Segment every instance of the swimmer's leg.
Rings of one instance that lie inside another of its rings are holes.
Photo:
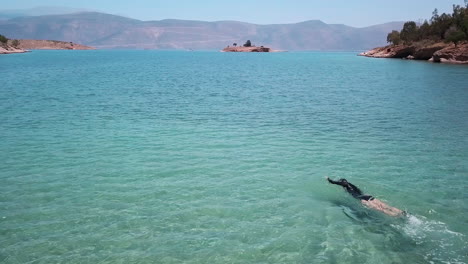
[[[365,205],[366,207],[380,211],[388,215],[395,217],[403,215],[403,211],[399,209],[388,205],[381,201],[377,199],[372,199],[374,200],[365,201],[367,200],[361,200],[361,203]]]

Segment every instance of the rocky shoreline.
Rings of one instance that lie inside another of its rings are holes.
[[[21,53],[30,52],[27,50],[21,49],[12,47],[7,45],[0,45],[0,54],[8,54]]]
[[[31,40],[27,39],[17,40],[10,40],[6,44],[0,45],[0,54],[6,54],[21,53],[30,52],[30,50],[93,50],[96,48],[70,42],[59,41],[49,40]]]
[[[456,45],[452,43],[446,43],[440,42],[438,43],[432,43],[424,45],[420,43],[405,45],[391,45],[383,47],[380,47],[358,54],[362,56],[377,58],[398,58],[403,59],[424,60],[439,63],[468,64],[468,42],[460,43]]]
[[[26,39],[22,39],[17,41],[20,43],[16,46],[20,49],[32,50],[36,49],[43,50],[94,50],[95,48],[75,43],[71,42],[58,41],[52,40],[38,40]],[[14,40],[9,40],[8,44],[11,46]]]

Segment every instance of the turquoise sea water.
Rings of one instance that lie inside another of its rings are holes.
[[[31,53],[0,56],[0,263],[468,263],[468,67],[409,61],[358,57],[353,53],[243,53],[140,51],[35,51]],[[367,193],[409,212],[409,217],[395,219],[365,208],[339,187],[325,182],[326,175],[335,178],[346,178]]]

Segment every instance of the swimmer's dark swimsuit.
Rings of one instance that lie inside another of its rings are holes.
[[[362,195],[358,197],[358,198],[362,200],[371,201],[375,199],[373,196],[369,195]]]
[[[354,185],[346,181],[348,180],[344,179],[341,179],[337,181],[332,180],[328,178],[328,180],[330,183],[342,186],[343,188],[355,198],[362,200],[371,201],[376,198],[372,197],[374,196],[368,195],[364,195],[360,189]]]

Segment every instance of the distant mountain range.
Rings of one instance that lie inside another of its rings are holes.
[[[93,10],[74,8],[67,7],[49,6],[40,6],[27,9],[4,10],[0,10],[0,20],[5,20],[18,17],[30,16],[51,15],[58,15],[75,13],[80,12],[88,12]]]
[[[327,24],[319,20],[314,20],[291,24],[260,25],[234,21],[222,21],[212,22],[179,20],[171,19],[156,21],[142,21],[125,17],[95,12],[82,12],[70,14],[16,17],[6,20],[0,21],[0,34],[16,39],[41,39],[65,41],[70,41],[99,48],[144,49],[190,49],[219,50],[234,43],[241,44],[250,39],[253,45],[262,45],[281,50],[364,50],[386,44],[386,37],[389,32],[401,29],[404,22],[394,22],[361,28],[357,28],[339,24]]]

